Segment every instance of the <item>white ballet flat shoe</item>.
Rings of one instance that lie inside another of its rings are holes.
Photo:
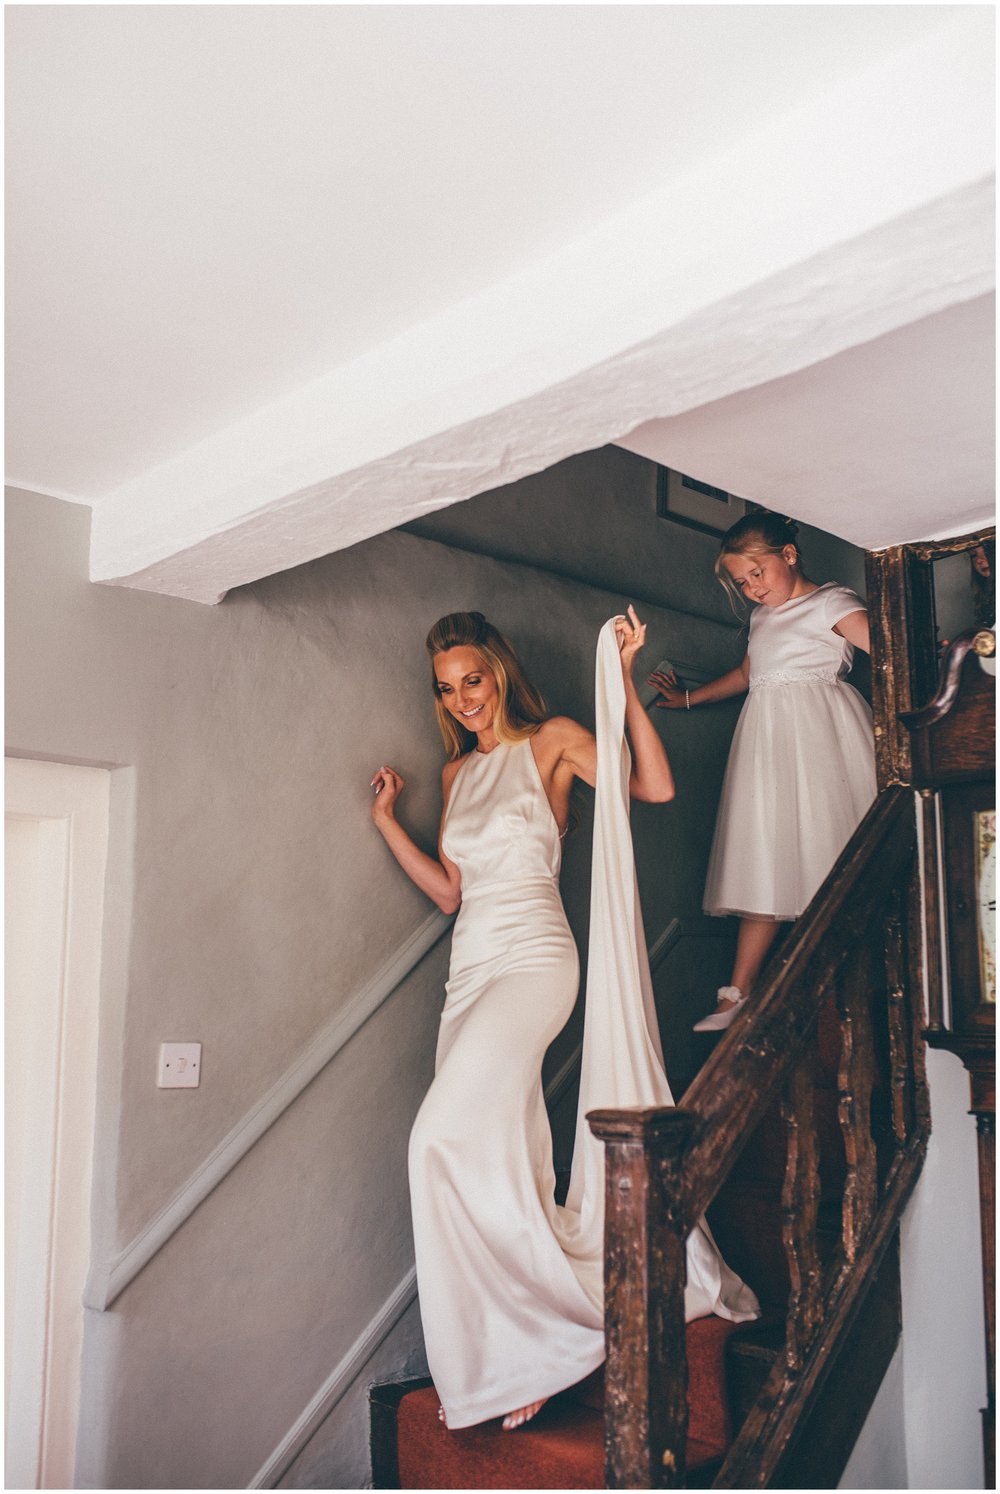
[[[693,1025],[693,1031],[720,1031],[729,1027],[740,1009],[746,1004],[746,999],[736,986],[721,987],[718,993],[719,1002],[726,1000],[731,1004],[724,1006],[718,1006],[716,1010]]]

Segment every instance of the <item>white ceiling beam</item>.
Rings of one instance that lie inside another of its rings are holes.
[[[963,8],[952,24],[876,65],[616,216],[540,263],[247,417],[94,503],[91,578],[212,602],[235,586],[351,544],[406,520],[543,468],[570,454],[615,440],[642,423],[694,409],[790,374],[992,289],[993,55],[982,46],[982,21]]]

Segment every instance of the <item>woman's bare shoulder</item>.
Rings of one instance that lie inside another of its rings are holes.
[[[564,716],[552,716],[541,724],[535,734],[536,742],[562,746],[590,735],[585,728],[571,718]]]
[[[554,765],[559,761],[572,765],[579,762],[582,754],[586,754],[593,744],[593,735],[576,721],[566,716],[555,716],[547,719],[533,736],[533,748],[537,761]]]
[[[455,776],[465,759],[464,755],[461,757],[448,761],[443,765],[442,772],[442,781],[443,787],[447,790],[453,781]]]

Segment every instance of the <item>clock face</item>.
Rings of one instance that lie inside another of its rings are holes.
[[[976,866],[981,986],[984,1001],[996,1003],[996,810],[978,810],[975,815],[976,829]]]

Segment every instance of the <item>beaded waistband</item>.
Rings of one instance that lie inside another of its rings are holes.
[[[750,677],[749,684],[749,691],[761,686],[819,682],[837,686],[842,678],[838,674],[820,670],[777,670],[764,672]]]

